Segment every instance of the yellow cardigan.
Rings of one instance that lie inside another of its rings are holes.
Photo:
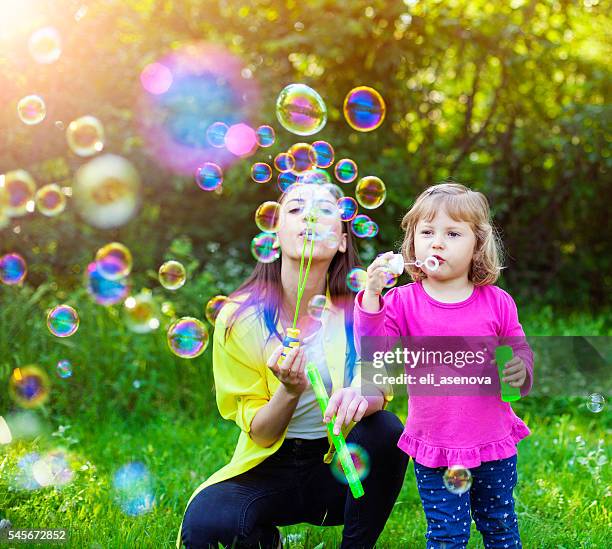
[[[225,330],[229,318],[238,306],[236,302],[229,302],[224,306],[216,320],[213,341],[213,368],[217,406],[222,417],[236,422],[241,432],[231,461],[198,486],[189,499],[186,508],[196,495],[207,486],[232,478],[253,468],[277,451],[284,441],[286,432],[270,447],[263,447],[256,444],[250,436],[251,423],[256,414],[269,400],[281,383],[267,366],[267,360],[279,343],[276,337],[269,338],[262,317],[257,315],[254,308],[249,308],[235,321],[229,338],[225,341]],[[327,307],[321,320],[324,333],[324,351],[332,383],[332,393],[344,386],[346,349],[347,345],[343,309],[334,305]],[[351,386],[359,390],[360,364],[357,360]],[[327,463],[331,463],[335,449],[328,434],[330,449],[323,459]],[[393,398],[390,389],[385,398],[384,406]],[[356,423],[352,423],[342,430],[345,436]],[[177,549],[181,547],[181,529],[178,530]],[[282,333],[281,326],[276,327]]]

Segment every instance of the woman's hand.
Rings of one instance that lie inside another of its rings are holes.
[[[324,423],[328,423],[336,413],[336,420],[334,426],[334,434],[339,435],[343,424],[347,425],[352,421],[358,422],[362,419],[368,407],[368,400],[364,397],[360,395],[352,388],[343,388],[333,393],[329,401],[329,404],[324,414]]]
[[[382,292],[389,278],[389,267],[388,262],[393,256],[394,252],[390,251],[378,256],[370,265],[367,269],[367,278],[365,292],[367,294],[378,297]]]
[[[306,356],[304,351],[301,347],[291,349],[287,354],[282,364],[278,365],[278,360],[283,350],[283,346],[281,344],[272,354],[267,363],[267,367],[271,369],[274,374],[283,385],[286,391],[293,396],[297,396],[301,395],[308,385],[308,379],[305,373]]]

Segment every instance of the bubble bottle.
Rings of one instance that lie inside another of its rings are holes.
[[[282,364],[286,358],[286,355],[294,348],[298,348],[300,345],[300,341],[299,337],[300,333],[300,329],[296,328],[288,328],[285,337],[283,341],[283,351],[282,351],[278,361],[278,365]]]
[[[512,402],[521,399],[520,388],[511,386],[509,383],[502,381],[503,375],[503,371],[505,364],[513,358],[513,348],[507,345],[497,346],[495,353],[495,358],[497,365],[501,391],[501,398],[503,402]]]

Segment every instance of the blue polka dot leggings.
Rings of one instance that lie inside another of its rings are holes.
[[[469,539],[471,520],[473,518],[479,531],[483,535],[484,546],[488,549],[522,548],[518,528],[517,519],[514,509],[513,490],[517,482],[517,455],[506,459],[486,462],[471,470],[473,482],[471,488],[466,492],[460,495],[452,493],[445,488],[443,477],[446,467],[430,468],[414,462],[417,485],[427,521],[427,549],[461,549],[466,547]]]

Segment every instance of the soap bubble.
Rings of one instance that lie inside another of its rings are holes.
[[[9,444],[13,441],[13,436],[10,428],[3,416],[0,416],[0,444]]]
[[[386,195],[386,188],[383,182],[380,178],[373,176],[365,176],[357,184],[355,194],[357,200],[361,206],[367,209],[374,209],[380,206],[385,201]]]
[[[209,342],[209,335],[205,325],[196,318],[188,317],[183,317],[172,323],[168,329],[167,336],[167,342],[170,349],[174,354],[180,357],[189,359],[197,357],[203,353],[207,347]]]
[[[160,316],[159,309],[150,291],[144,290],[135,296],[128,297],[124,302],[124,317],[126,325],[132,332],[141,334],[148,333],[157,329],[160,325]]]
[[[586,405],[589,410],[594,413],[598,413],[602,411],[605,405],[605,400],[602,394],[594,393],[588,396]]]
[[[27,266],[26,262],[22,256],[16,253],[11,253],[0,256],[0,282],[7,285],[14,285],[21,284],[24,280],[27,274]]]
[[[222,185],[223,181],[223,172],[220,166],[211,162],[207,162],[197,170],[195,178],[196,182],[201,189],[207,191],[214,191]]]
[[[327,303],[327,299],[325,295],[314,295],[308,303],[307,310],[309,316],[315,320],[321,320]]]
[[[86,115],[75,120],[70,123],[66,131],[66,138],[69,146],[72,151],[79,156],[84,157],[89,157],[103,150],[105,137],[104,134],[104,129],[100,121],[96,118],[90,115]]]
[[[6,415],[6,432],[2,432],[3,428],[0,428],[0,443],[8,444],[10,441],[5,439],[9,436],[13,440],[32,440],[38,437],[44,436],[47,430],[45,423],[41,419],[33,410],[20,410]]]
[[[343,110],[346,121],[353,129],[363,132],[373,131],[379,127],[385,119],[386,109],[385,103],[381,95],[375,90],[366,86],[361,86],[355,88],[348,93],[344,101]]]
[[[12,483],[15,488],[26,490],[35,490],[41,487],[34,478],[32,470],[33,466],[40,458],[40,454],[36,452],[26,453],[23,457],[21,457],[17,463],[17,467],[19,470],[13,479]]]
[[[74,472],[69,464],[68,457],[62,450],[55,450],[46,453],[32,465],[32,476],[41,487],[50,486],[64,486],[73,480],[74,476]]]
[[[15,217],[22,216],[33,210],[36,187],[35,181],[27,171],[19,169],[7,172],[5,175],[0,175],[0,189],[4,189],[4,193],[8,198],[8,203],[5,207],[7,213],[9,217]]]
[[[123,466],[117,470],[113,476],[114,499],[124,513],[129,516],[139,516],[152,511],[155,504],[155,498],[153,490],[153,484],[149,473],[145,465],[140,462],[134,462]]]
[[[337,163],[334,169],[336,179],[342,183],[349,183],[353,181],[357,178],[358,173],[358,169],[356,163],[351,159],[340,159]]]
[[[226,135],[229,128],[228,125],[222,122],[215,122],[209,126],[206,132],[207,142],[212,146],[216,148],[224,148]]]
[[[205,308],[205,314],[206,318],[214,327],[216,319],[222,308],[228,301],[228,297],[221,295],[217,295],[210,299],[207,304]]]
[[[356,470],[358,476],[360,480],[364,480],[369,475],[370,469],[370,459],[366,449],[355,443],[347,443],[347,448]],[[348,483],[338,452],[335,452],[331,466],[331,470],[336,480],[344,484],[348,484]]]
[[[280,172],[288,172],[294,169],[295,165],[295,159],[288,153],[281,152],[277,155],[274,160],[274,165],[276,169]]]
[[[95,260],[89,264],[86,270],[85,276],[87,291],[96,303],[105,306],[109,306],[123,302],[129,294],[130,286],[127,279],[110,280],[104,277],[101,273]]]
[[[46,106],[43,99],[37,95],[29,95],[24,97],[18,102],[17,107],[18,116],[23,123],[27,125],[34,125],[38,124],[44,120],[46,115]]]
[[[104,246],[97,251],[95,258],[98,270],[101,275],[109,280],[118,280],[124,278],[130,274],[133,264],[132,254],[128,248],[122,244],[117,242],[112,242]]]
[[[315,168],[302,173],[298,175],[297,179],[297,183],[304,184],[314,184],[318,185],[329,184],[332,182],[330,176],[325,170],[321,169]]]
[[[365,289],[367,280],[367,274],[365,270],[360,268],[355,268],[351,269],[347,275],[347,287],[354,292],[358,292]]]
[[[443,482],[447,490],[452,493],[457,495],[461,495],[467,492],[470,488],[472,484],[472,475],[469,469],[466,468],[461,465],[455,465],[448,468],[444,473],[443,478]]]
[[[35,408],[45,403],[49,397],[50,383],[47,374],[36,365],[21,366],[14,369],[9,379],[9,393],[12,399],[20,406],[26,408]]]
[[[68,337],[73,335],[78,330],[80,321],[79,317],[75,309],[68,305],[63,304],[56,306],[50,310],[47,316],[47,327],[52,334],[58,337]]]
[[[159,268],[158,275],[160,284],[165,288],[169,290],[176,290],[182,287],[186,281],[186,271],[184,266],[178,261],[171,260],[163,263]]]
[[[328,142],[324,141],[316,141],[311,145],[315,151],[316,157],[316,166],[320,168],[328,168],[333,164],[334,160],[334,149]]]
[[[247,122],[254,116],[260,116],[259,88],[256,79],[244,79],[241,74],[244,62],[221,45],[203,42],[188,42],[173,48],[155,62],[167,68],[172,77],[172,84],[166,92],[161,94],[141,93],[136,110],[139,134],[143,137],[146,150],[152,159],[169,171],[190,177],[206,162],[213,162],[224,170],[241,160],[225,147],[227,134],[230,126]],[[215,123],[221,123],[210,130],[221,129],[220,133],[213,136],[208,131]],[[255,131],[251,130],[254,139]]]
[[[358,210],[358,205],[356,201],[351,197],[341,197],[337,202],[340,213],[341,220],[346,222],[351,221],[356,217]]]
[[[173,75],[169,68],[161,63],[154,62],[146,66],[141,73],[140,80],[143,87],[146,91],[152,94],[157,95],[166,93],[171,87],[173,80]]]
[[[256,132],[257,144],[261,147],[267,148],[274,144],[275,140],[275,134],[274,130],[271,126],[267,125],[262,125],[257,128]]]
[[[279,174],[277,182],[277,186],[279,190],[283,193],[287,192],[290,187],[297,182],[298,176],[290,172],[285,172]]]
[[[225,148],[235,156],[244,157],[252,155],[257,150],[257,136],[255,130],[249,126],[243,123],[239,123],[229,127],[225,137]]]
[[[363,214],[357,214],[351,222],[351,230],[356,237],[361,238],[368,238],[373,236],[373,233],[376,227],[372,220],[367,215]]]
[[[279,121],[286,130],[297,135],[305,136],[314,134],[321,130],[325,125],[327,120],[327,110],[322,98],[314,89],[302,84],[290,84],[281,91],[277,99],[276,106],[276,114]]]
[[[399,276],[391,272],[385,272],[386,276],[386,279],[384,287],[387,288],[391,288],[395,286],[399,277]]]
[[[258,228],[262,231],[270,233],[278,231],[281,205],[276,202],[270,201],[266,201],[257,208],[255,216],[255,222]]]
[[[72,376],[72,365],[69,360],[63,359],[58,362],[56,366],[57,373],[61,379],[65,379]]]
[[[316,162],[316,152],[312,145],[305,143],[296,143],[290,148],[288,152],[294,159],[294,166],[292,171],[296,174],[299,174],[313,168]]]
[[[58,32],[55,28],[47,26],[37,30],[30,36],[28,44],[29,50],[31,55],[35,61],[41,64],[50,64],[58,60],[61,55],[61,40]]]
[[[38,209],[44,216],[53,217],[59,215],[65,210],[66,204],[66,198],[60,187],[56,184],[49,184],[39,188],[35,195],[35,202]]]
[[[124,158],[116,155],[107,154],[96,158],[81,166],[77,172],[73,189],[73,195],[77,212],[91,225],[100,229],[116,228],[125,224],[133,217],[137,210],[139,201],[140,179],[138,172],[130,162]]]
[[[330,249],[332,249],[337,250],[339,246],[340,240],[337,234],[332,231],[330,231],[324,236],[323,240],[323,244]]]
[[[254,237],[251,242],[251,253],[256,260],[262,263],[272,263],[280,257],[280,246],[277,235],[265,232],[262,232]]]
[[[378,224],[374,221],[370,220],[367,226],[368,228],[368,232],[366,238],[371,238],[375,237],[378,233],[379,232],[379,228]]]
[[[0,230],[6,227],[10,224],[10,218],[7,211],[8,203],[8,195],[1,186],[0,189]]]
[[[267,164],[263,162],[258,162],[253,164],[251,168],[251,177],[255,182],[260,183],[265,183],[271,180],[272,174],[272,168]]]

